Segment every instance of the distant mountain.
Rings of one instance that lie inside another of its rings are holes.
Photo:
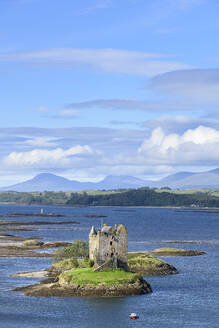
[[[49,173],[43,173],[36,176],[34,178],[18,184],[13,185],[8,187],[0,188],[0,190],[4,191],[8,190],[21,192],[38,191],[67,191],[90,190],[103,190],[132,188],[149,187],[165,187],[167,186],[173,189],[200,188],[219,188],[219,168],[209,171],[200,173],[188,172],[180,172],[166,177],[158,181],[144,180],[135,177],[124,175],[116,176],[110,175],[101,181],[96,183],[88,182],[80,182],[75,180],[71,180]]]
[[[54,175],[54,174],[47,173],[43,173],[34,177],[34,178],[21,183],[16,184],[8,187],[1,188],[1,190],[10,190],[17,191],[21,192],[21,191],[25,192],[32,191],[47,191],[72,190],[73,187],[76,188],[80,186],[74,185],[74,182],[62,177]]]
[[[165,178],[155,182],[154,186],[159,187],[169,186],[169,187],[173,189],[202,188],[219,188],[219,168],[210,171],[198,173],[190,172],[180,172],[169,176]]]
[[[184,189],[191,188],[219,188],[219,174],[207,172],[202,172],[204,173],[198,173],[186,178],[175,182],[171,184],[171,187],[175,189],[176,188]]]
[[[0,188],[0,190],[8,190],[21,192],[21,191],[25,192],[34,191],[69,191],[86,190],[92,189],[94,190],[103,189],[110,190],[108,189],[131,188],[137,188],[145,185],[145,181],[140,179],[129,176],[108,176],[103,180],[97,183],[87,182],[81,182],[74,180],[70,180],[53,174],[47,173],[42,173],[27,181],[20,183],[7,187]]]
[[[219,174],[219,168],[214,169],[207,172],[209,173],[212,173]]]
[[[169,186],[171,184],[176,182],[177,181],[183,180],[183,179],[191,177],[193,175],[195,175],[195,173],[189,172],[178,172],[178,173],[170,175],[164,178],[157,182],[159,183],[157,184],[161,183],[163,187],[165,184],[165,186]]]
[[[95,184],[95,189],[112,189],[131,188],[137,188],[141,187],[146,186],[146,181],[140,179],[135,177],[125,175],[117,176],[109,175],[103,180]]]

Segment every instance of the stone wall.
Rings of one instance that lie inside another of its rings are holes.
[[[94,260],[96,266],[100,266],[112,259],[116,260],[119,266],[123,266],[127,265],[128,241],[128,233],[126,228],[122,225],[117,226],[113,227],[105,225],[101,230],[96,231],[93,226],[89,235],[89,253],[90,259]]]

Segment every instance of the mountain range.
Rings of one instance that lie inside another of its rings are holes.
[[[116,176],[110,175],[99,182],[80,182],[76,180],[71,180],[49,173],[42,173],[27,181],[10,186],[0,188],[1,191],[6,191],[8,190],[21,192],[40,191],[67,191],[90,190],[104,190],[127,188],[154,187],[163,187],[167,186],[173,189],[200,188],[219,188],[219,168],[213,170],[199,173],[189,172],[180,172],[168,176],[158,181],[145,180],[130,176],[124,175]]]

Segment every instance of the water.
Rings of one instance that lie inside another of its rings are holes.
[[[204,240],[212,242],[208,244],[193,244],[169,245],[175,247],[206,251],[208,255],[193,257],[172,257],[164,258],[167,262],[176,266],[180,273],[178,275],[159,277],[145,277],[154,290],[152,294],[130,297],[108,298],[45,298],[25,297],[21,293],[11,292],[12,288],[35,283],[38,279],[10,278],[10,274],[22,271],[40,270],[50,266],[50,260],[46,258],[24,258],[14,259],[0,258],[0,327],[12,328],[41,327],[48,328],[65,327],[78,328],[145,327],[156,328],[161,327],[168,328],[174,326],[178,328],[219,328],[218,310],[219,306],[219,277],[218,273],[219,253],[219,216],[215,213],[178,212],[172,209],[147,209],[143,208],[123,211],[111,208],[80,208],[48,207],[44,206],[44,211],[62,214],[69,216],[62,218],[45,218],[46,221],[74,220],[80,222],[80,225],[70,225],[41,226],[39,230],[28,232],[14,233],[18,235],[31,236],[40,236],[46,240],[60,240],[71,241],[77,239],[88,239],[88,234],[92,224],[100,226],[101,218],[86,218],[85,215],[106,215],[103,221],[109,224],[122,223],[127,226],[129,234],[129,251],[149,250],[159,247],[169,246],[161,242],[167,240]],[[17,212],[28,213],[39,213],[41,207],[33,206],[12,206],[0,205],[0,214]],[[132,312],[137,312],[140,316],[139,320],[131,321],[127,316]],[[15,220],[32,220],[32,218],[24,218],[20,217]],[[37,217],[33,219],[42,221],[42,218]]]

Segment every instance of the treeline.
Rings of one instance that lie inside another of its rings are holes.
[[[67,202],[67,205],[76,206],[74,205],[89,206],[189,206],[212,207],[219,207],[219,198],[202,193],[186,194],[176,194],[168,192],[156,192],[156,190],[147,188],[141,188],[139,189],[132,189],[119,193],[100,195],[90,195],[86,193],[80,194],[72,193],[70,198]]]
[[[166,191],[158,192],[154,189],[146,188],[142,188],[138,189],[129,189],[113,193],[102,193],[92,194],[85,192],[81,193],[75,192],[68,193],[62,192],[11,192],[0,192],[0,203],[10,203],[35,205],[54,205],[77,206],[186,206],[215,207],[219,207],[219,197],[213,196],[206,193],[180,194]]]
[[[0,192],[0,203],[13,203],[17,204],[38,205],[66,205],[66,204],[69,199],[69,197],[67,193],[63,192],[31,192],[17,192],[10,191],[6,192]]]

